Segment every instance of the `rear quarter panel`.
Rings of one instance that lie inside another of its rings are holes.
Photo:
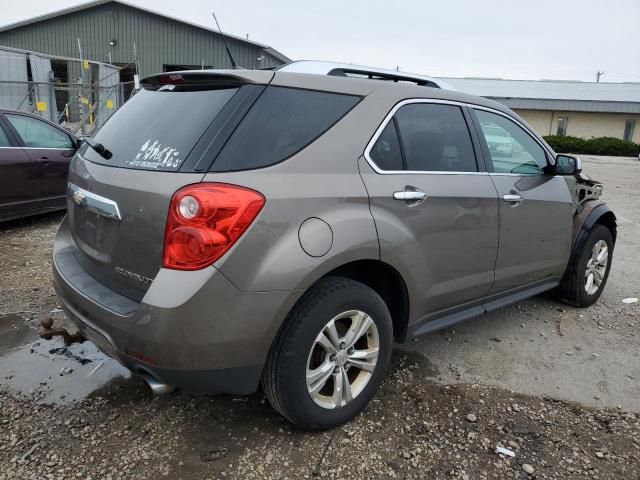
[[[267,168],[238,172],[208,173],[202,181],[231,183],[255,189],[266,197],[265,206],[256,220],[233,248],[214,265],[239,289],[245,291],[265,291],[306,289],[324,274],[348,262],[364,259],[379,259],[379,246],[374,222],[370,212],[368,195],[358,170],[357,160],[383,115],[373,106],[377,103],[365,99],[317,140],[287,160]],[[305,253],[300,243],[299,232],[302,223],[311,217],[320,218],[330,226],[332,239],[330,249],[325,255],[315,257]]]

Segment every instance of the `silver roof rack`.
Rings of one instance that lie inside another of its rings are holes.
[[[410,83],[423,86],[452,90],[456,90],[445,82],[439,79],[422,75],[392,70],[373,67],[342,63],[323,61],[300,60],[285,64],[273,69],[284,72],[303,73],[372,79],[377,80]]]

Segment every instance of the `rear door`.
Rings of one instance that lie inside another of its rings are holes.
[[[70,162],[76,148],[70,134],[42,120],[29,116],[16,113],[6,114],[7,120],[21,141],[25,151],[34,164],[36,173],[35,186],[35,196],[41,203],[45,202],[55,206],[63,206],[65,202],[67,176]]]
[[[562,276],[571,247],[573,206],[572,198],[565,177],[544,174],[549,154],[539,141],[515,120],[500,112],[482,109],[478,106],[473,112],[490,174],[498,192],[501,224],[499,252],[496,267],[496,279],[491,293],[496,293],[541,282],[557,279]]]
[[[496,190],[487,173],[478,168],[468,114],[463,106],[454,103],[411,100],[397,105],[379,129],[365,152],[367,163],[361,162],[361,173],[370,197],[371,209],[378,230],[382,260],[400,268],[413,294],[412,305],[413,315],[424,320],[463,309],[467,303],[482,299],[489,291],[493,281],[498,241],[498,206]]]
[[[9,128],[3,115],[0,113],[0,216],[7,216],[20,213],[32,207],[35,177],[35,166],[26,153],[18,144],[17,140]]]

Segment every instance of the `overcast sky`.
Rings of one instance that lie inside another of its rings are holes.
[[[565,79],[594,80],[596,69],[606,72],[601,81],[640,81],[640,0],[370,0],[366,1],[234,0],[128,0],[133,3],[171,16],[212,27],[210,12],[214,8],[224,31],[240,36],[250,33],[250,39],[270,45],[293,59],[318,59],[357,63],[439,76],[479,76],[524,79]],[[77,0],[1,0],[0,24],[6,24],[82,3]]]

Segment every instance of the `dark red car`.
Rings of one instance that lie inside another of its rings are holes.
[[[9,110],[0,110],[0,221],[66,208],[66,187],[69,164],[79,145],[79,140],[69,132],[58,126],[35,115]]]

